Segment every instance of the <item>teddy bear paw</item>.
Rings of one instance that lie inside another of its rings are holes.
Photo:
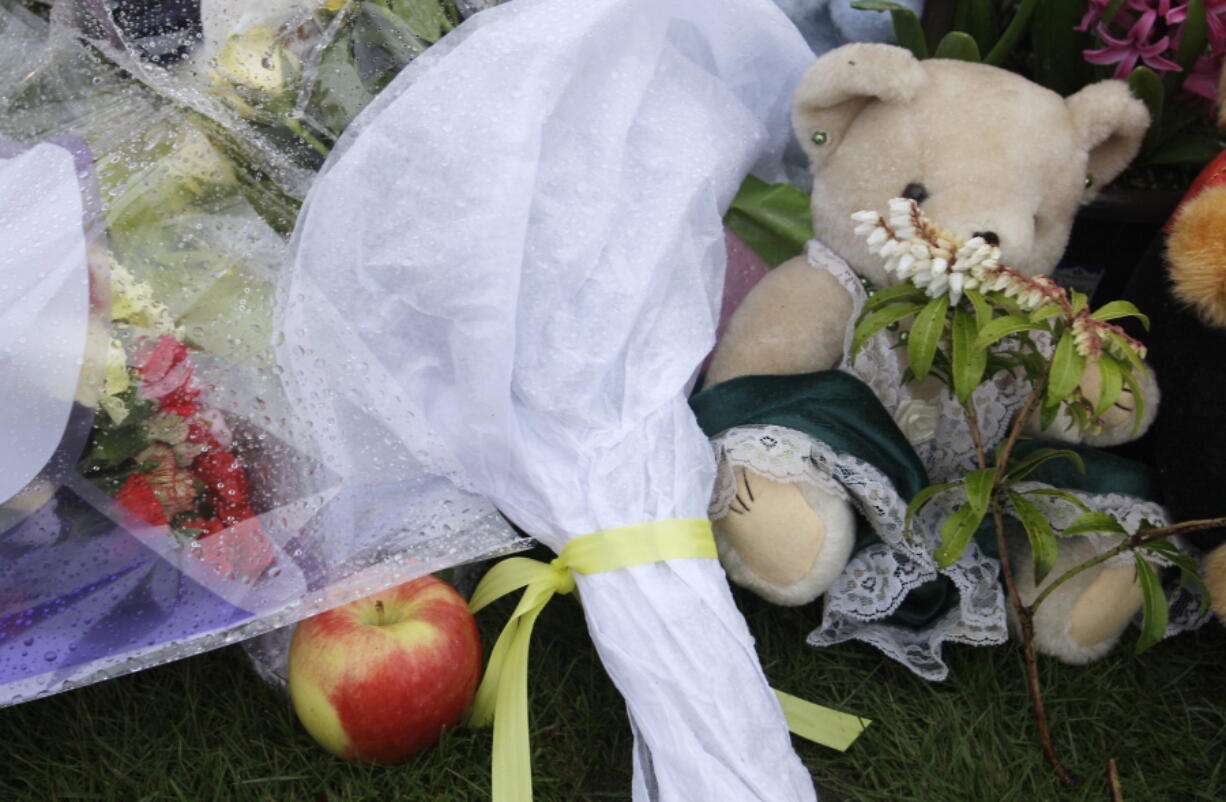
[[[1143,597],[1133,564],[1104,564],[1082,572],[1064,583],[1046,598],[1034,616],[1034,634],[1037,651],[1070,664],[1085,664],[1099,659],[1112,649],[1142,606]],[[1033,580],[1033,566],[1029,550],[1022,537],[1016,541],[1011,555],[1015,565],[1019,594],[1024,604],[1031,604],[1039,593],[1070,568],[1096,555],[1097,548],[1081,537],[1062,542],[1062,551],[1055,567],[1037,588]],[[1019,630],[1018,623],[1010,605],[1010,626],[1016,636]]]
[[[855,535],[855,519],[850,503],[811,483],[774,481],[747,469],[737,469],[735,473],[737,494],[727,514],[713,523],[721,558],[730,580],[777,604],[795,606],[810,602],[826,591],[837,579],[849,559]]]

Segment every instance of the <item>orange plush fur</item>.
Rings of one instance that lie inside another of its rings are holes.
[[[1168,238],[1166,256],[1173,295],[1194,309],[1207,324],[1226,328],[1226,184],[1208,188],[1182,206],[1174,221]],[[1226,623],[1226,544],[1222,544],[1209,554],[1203,565],[1204,578],[1210,592],[1213,608],[1219,619]],[[1222,122],[1226,124],[1226,105],[1223,105]]]
[[[1226,625],[1226,544],[1222,544],[1209,554],[1204,562],[1203,569],[1204,579],[1208,589],[1214,611],[1220,620]]]
[[[1167,260],[1173,295],[1194,309],[1207,324],[1226,329],[1226,184],[1206,189],[1196,197],[1182,206],[1175,219],[1167,244]]]

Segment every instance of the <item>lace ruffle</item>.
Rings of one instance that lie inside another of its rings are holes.
[[[776,480],[802,483],[816,481],[822,489],[838,487],[840,496],[850,501],[884,541],[856,553],[826,595],[821,625],[807,638],[812,645],[829,645],[853,638],[867,641],[928,679],[943,679],[948,671],[941,658],[941,645],[947,641],[985,644],[1003,642],[1006,635],[1003,597],[997,577],[997,563],[972,546],[955,565],[941,571],[930,555],[936,544],[941,513],[924,511],[916,518],[911,540],[904,536],[906,505],[887,478],[871,465],[797,431],[777,426],[756,426],[733,429],[714,439],[717,461],[717,491],[710,511],[714,520],[724,516],[735,497],[735,470],[748,468]],[[923,632],[887,624],[880,620],[894,613],[911,591],[941,574],[948,575],[960,592],[960,604]]]
[[[713,520],[725,516],[736,494],[735,469],[746,468],[773,479],[817,488],[851,501],[883,540],[854,555],[826,596],[821,624],[808,637],[809,644],[825,647],[854,638],[871,644],[925,678],[939,680],[949,673],[940,653],[945,642],[979,645],[1003,643],[1007,638],[1005,602],[997,563],[971,544],[958,562],[942,571],[930,555],[939,542],[939,524],[962,503],[959,493],[939,494],[914,519],[910,539],[904,536],[906,504],[877,468],[797,431],[774,425],[731,429],[715,439],[718,474],[710,511]],[[902,382],[904,368],[892,339],[883,331],[869,340],[851,363],[845,359],[841,368],[863,380],[896,418],[909,416],[918,403],[936,408],[935,428],[928,419],[918,426],[899,420],[934,483],[956,479],[976,466],[976,452],[959,402],[943,389],[932,398],[916,399],[913,388]],[[986,448],[992,449],[1006,436],[1011,420],[1029,392],[1029,384],[1003,372],[979,388],[973,396]],[[959,591],[959,602],[934,624],[918,630],[885,622],[910,591],[941,574],[949,577]],[[1160,527],[1168,518],[1158,504],[1118,494],[1078,495],[1092,509],[1113,515],[1131,532],[1147,521]],[[812,267],[829,271],[853,298],[855,319],[867,299],[866,290],[844,261],[822,244],[811,241],[806,252]],[[1168,636],[1204,623],[1195,592],[1178,586],[1170,594],[1171,612]],[[1068,504],[1042,499],[1057,526],[1065,525],[1080,512]],[[1104,550],[1118,544],[1121,535],[1096,533],[1083,536],[1097,541]],[[848,353],[852,334],[850,325],[843,350]]]

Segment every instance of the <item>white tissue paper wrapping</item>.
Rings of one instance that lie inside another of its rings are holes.
[[[747,170],[774,180],[786,141],[791,90],[812,57],[800,36],[769,0],[518,0],[478,15],[407,68],[349,128],[313,186],[299,220],[281,303],[286,341],[281,353],[295,383],[318,393],[347,393],[399,440],[411,443],[421,464],[467,492],[479,494],[556,552],[570,539],[608,528],[674,518],[705,518],[714,475],[712,451],[685,402],[698,365],[713,345],[724,267],[723,211]],[[813,800],[812,780],[793,752],[785,723],[719,565],[714,560],[677,560],[578,578],[585,614],[600,657],[627,703],[635,735],[635,798],[669,800]],[[352,388],[375,373],[384,390]]]
[[[0,157],[0,291],[0,430],[5,438],[0,453],[0,504],[22,490],[44,470],[59,446],[67,428],[83,366],[90,313],[85,212],[73,154],[56,144],[43,144],[9,158]]]

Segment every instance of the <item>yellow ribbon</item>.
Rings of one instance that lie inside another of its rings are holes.
[[[498,598],[524,587],[525,591],[493,649],[467,721],[470,727],[494,724],[492,767],[492,799],[498,802],[529,802],[532,798],[531,764],[528,730],[527,665],[531,631],[543,607],[555,593],[567,594],[576,590],[572,571],[585,575],[661,561],[692,558],[717,559],[717,553],[709,521],[700,519],[674,519],[600,531],[571,540],[554,560],[548,563],[521,557],[508,558],[495,565],[480,582],[468,604],[474,614]],[[791,732],[814,742],[844,751],[870,721],[834,711],[776,691]]]

